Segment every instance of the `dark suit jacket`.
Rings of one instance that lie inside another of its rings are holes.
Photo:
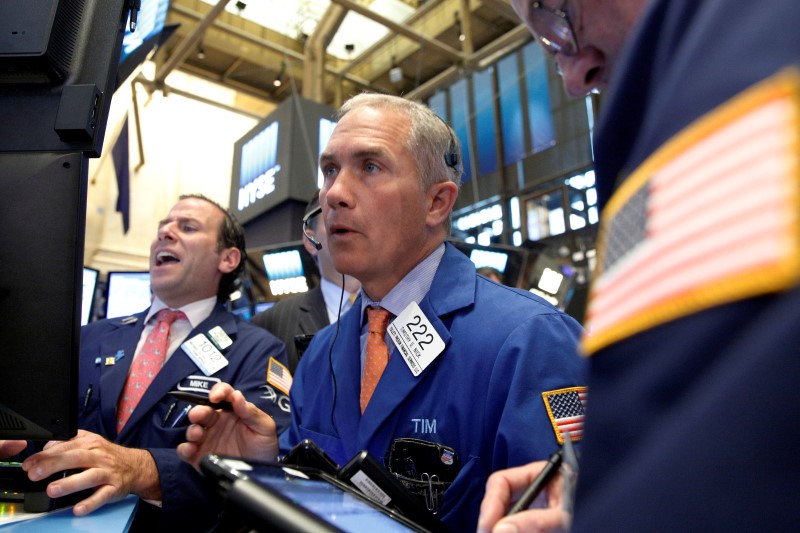
[[[266,329],[285,343],[288,364],[293,375],[299,361],[299,356],[294,341],[296,335],[312,335],[324,327],[330,324],[321,288],[318,286],[308,292],[279,301],[271,308],[253,317],[251,323]]]
[[[149,524],[161,531],[205,531],[212,524],[218,510],[200,474],[179,458],[175,450],[177,445],[184,441],[188,422],[186,410],[191,404],[177,401],[167,393],[175,389],[204,394],[218,381],[230,383],[245,394],[247,399],[272,416],[280,428],[289,424],[288,396],[267,382],[270,357],[285,365],[282,343],[275,337],[227,312],[219,303],[208,318],[194,328],[187,339],[206,332],[217,326],[221,327],[234,343],[221,352],[229,364],[209,377],[205,375],[182,348],[178,348],[165,364],[149,387],[124,428],[117,434],[115,417],[117,401],[123,388],[131,362],[144,325],[145,313],[93,322],[81,328],[79,404],[79,427],[99,434],[118,444],[148,450],[155,460],[161,482],[163,507],[157,524]]]

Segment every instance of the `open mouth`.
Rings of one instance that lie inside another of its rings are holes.
[[[340,225],[334,225],[330,228],[329,233],[332,235],[341,235],[353,232],[350,228]]]
[[[176,256],[170,252],[163,251],[157,253],[155,262],[156,266],[161,266],[165,264],[172,263],[177,263],[181,261]]]

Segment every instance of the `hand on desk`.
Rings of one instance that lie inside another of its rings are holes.
[[[492,474],[487,481],[485,495],[481,504],[478,528],[478,533],[500,533],[523,532],[527,533],[553,531],[558,531],[567,527],[569,517],[563,509],[563,478],[558,474],[546,487],[545,491],[549,507],[523,511],[505,518],[506,513],[532,482],[545,465],[545,460],[522,466],[499,471]]]
[[[186,435],[187,442],[178,446],[178,455],[198,469],[201,458],[210,453],[268,461],[276,459],[279,449],[275,423],[272,418],[246,399],[240,391],[234,390],[228,383],[219,383],[210,390],[209,400],[216,403],[227,401],[233,405],[233,411],[216,410],[207,406],[196,406],[189,413],[189,419],[192,424],[187,428]]]
[[[0,460],[6,460],[15,455],[23,451],[27,446],[27,442],[23,440],[0,440]]]
[[[127,448],[113,443],[93,433],[79,430],[77,436],[68,441],[52,441],[46,444],[43,450],[25,459],[22,466],[31,480],[38,481],[58,472],[76,470],[82,471],[50,483],[47,488],[47,495],[52,498],[58,498],[86,489],[97,488],[92,495],[75,505],[73,510],[76,517],[88,514],[105,504],[125,498],[131,492],[145,499],[160,500],[161,496],[159,477],[154,459],[146,450]]]

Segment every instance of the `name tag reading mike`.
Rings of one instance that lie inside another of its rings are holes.
[[[226,358],[204,334],[201,333],[182,343],[181,347],[203,373],[207,376],[212,375],[229,364]]]
[[[412,302],[390,325],[387,330],[391,338],[414,376],[418,376],[445,348],[445,343],[441,338],[416,302]]]

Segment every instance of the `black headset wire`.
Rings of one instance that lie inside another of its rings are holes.
[[[341,316],[341,311],[343,303],[345,290],[345,275],[342,273],[342,283],[339,304],[337,314],[336,326],[334,336],[330,344],[328,357],[329,361],[329,367],[331,375],[333,388],[333,398],[330,418],[333,429],[337,437],[339,437],[338,427],[336,425],[335,419],[334,415],[337,395],[337,385],[333,366],[332,357],[333,349],[339,333]]]

